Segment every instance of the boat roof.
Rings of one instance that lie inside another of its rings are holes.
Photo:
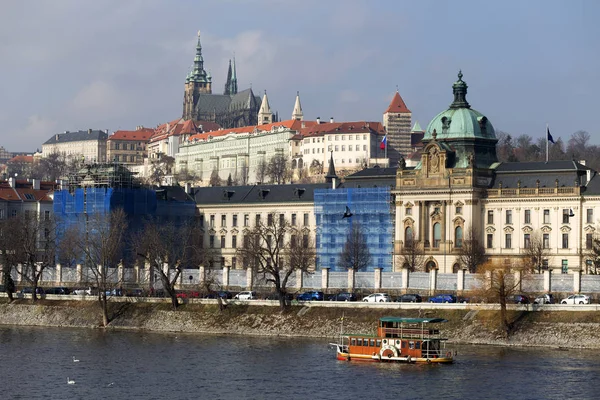
[[[411,323],[438,323],[447,322],[447,320],[442,318],[418,318],[398,317],[387,316],[380,318],[380,322],[388,322]]]

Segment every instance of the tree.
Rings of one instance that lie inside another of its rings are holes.
[[[309,168],[311,173],[311,175],[321,175],[323,172],[323,163],[322,163],[315,159],[313,159]]]
[[[423,245],[420,241],[413,239],[414,233],[412,238],[407,238],[402,247],[401,252],[399,256],[399,264],[404,268],[408,268],[411,272],[423,270],[425,258],[425,254],[424,250]]]
[[[166,222],[156,219],[146,221],[141,231],[135,236],[134,243],[136,254],[149,264],[151,277],[156,276],[160,281],[164,290],[171,300],[172,307],[175,311],[178,306],[175,287],[185,267],[197,267],[206,261],[207,257],[202,245],[203,234],[199,227],[193,222],[178,224],[171,222]]]
[[[151,159],[151,170],[150,175],[148,179],[150,184],[153,184],[158,186],[162,185],[166,177],[172,173],[172,169],[175,163],[175,159],[173,157],[165,155],[159,155],[158,159]]]
[[[215,186],[221,186],[222,182],[217,169],[215,167],[212,172],[209,181],[209,185],[214,187]]]
[[[280,154],[275,154],[269,161],[266,168],[266,174],[269,178],[271,182],[278,184],[282,184],[290,179],[290,168],[288,159],[284,155]]]
[[[193,183],[197,181],[199,179],[197,175],[194,171],[189,170],[186,165],[186,167],[181,168],[177,174],[176,177],[179,182],[188,182]]]
[[[257,183],[263,183],[265,182],[265,178],[267,175],[267,164],[265,160],[261,159],[257,164],[255,170],[255,174]]]
[[[542,233],[538,230],[530,234],[529,244],[526,242],[522,253],[525,258],[525,265],[527,266],[528,270],[532,272],[536,270],[540,274],[541,272],[544,260],[548,258],[550,254],[550,250],[544,246]]]
[[[233,186],[233,180],[231,174],[232,173],[229,173],[226,184],[226,186]]]
[[[239,180],[239,184],[243,185],[247,185],[249,180],[249,167],[244,163],[240,169]]]
[[[520,263],[509,263],[495,264],[491,262],[486,262],[479,267],[479,272],[481,272],[481,287],[479,291],[483,297],[500,304],[500,312],[498,320],[498,327],[505,338],[509,338],[515,322],[510,320],[507,310],[507,303],[510,302],[514,295],[520,293],[520,289],[523,278],[528,272],[528,268]]]
[[[480,236],[479,232],[475,227],[471,226],[467,231],[461,247],[456,247],[458,255],[458,260],[461,265],[466,268],[469,272],[474,273],[476,272],[479,265],[483,264],[486,260],[485,248],[479,240]]]
[[[368,247],[366,238],[359,223],[352,223],[348,234],[346,238],[346,242],[343,249],[340,253],[339,264],[340,268],[345,269],[350,269],[356,272],[360,271],[364,271],[371,261],[371,255]]]
[[[282,310],[289,305],[286,294],[288,281],[291,275],[297,271],[309,273],[315,261],[316,251],[309,237],[309,233],[297,230],[285,219],[280,217],[274,212],[268,215],[266,223],[261,220],[249,231],[244,235],[243,244],[237,251],[237,255],[245,266],[252,268],[254,275],[274,284],[275,289],[279,296],[280,307]]]
[[[15,255],[15,250],[17,246],[16,237],[12,233],[15,226],[18,226],[14,218],[0,220],[0,260],[2,264],[2,271],[3,275],[2,284],[10,302],[13,302],[13,294],[15,291],[15,285],[11,275],[12,271],[17,265],[17,261]]]
[[[109,314],[107,291],[109,293],[119,285],[118,267],[124,257],[126,246],[126,238],[125,234],[128,225],[126,213],[121,209],[117,209],[107,214],[85,214],[84,226],[74,226],[70,227],[78,233],[77,249],[84,257],[83,263],[90,273],[98,292],[98,299],[102,313],[102,322],[104,327],[108,326],[112,319]]]
[[[68,175],[69,169],[67,163],[67,159],[64,153],[56,152],[48,155],[35,164],[32,174],[34,178],[43,180],[54,181],[58,179],[64,178]]]
[[[587,252],[586,257],[592,261],[592,268],[586,272],[590,273],[595,275],[600,273],[600,239],[595,237],[592,241],[592,246]]]

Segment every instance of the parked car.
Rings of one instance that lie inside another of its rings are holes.
[[[534,304],[554,304],[555,302],[554,296],[551,294],[543,294],[534,299]]]
[[[234,296],[234,299],[243,300],[250,300],[257,299],[257,295],[256,292],[252,291],[242,291]]]
[[[266,294],[264,297],[265,300],[279,300],[279,293],[275,292],[273,292]],[[285,293],[285,297],[290,301],[294,298],[293,294],[289,293]]]
[[[86,288],[80,288],[73,290],[73,292],[72,293],[76,295],[92,295],[92,288],[90,287]]]
[[[32,294],[33,292],[33,288],[29,287],[25,287],[19,292],[22,294]],[[39,287],[37,287],[36,290],[36,294],[41,295],[45,294],[45,290],[43,288]]]
[[[61,295],[67,295],[71,293],[70,289],[66,287],[52,287],[50,288],[46,288],[45,291],[46,294]]]
[[[222,299],[232,299],[233,297],[232,293],[228,291],[215,291],[217,292],[212,292],[205,295],[204,298],[209,299],[216,299],[218,296]]]
[[[422,297],[418,294],[408,294],[408,293],[400,296],[395,300],[398,302],[412,302],[410,303],[422,302]]]
[[[357,301],[357,297],[354,293],[350,292],[341,292],[334,294],[328,298],[331,301]]]
[[[308,291],[298,295],[295,300],[302,301],[323,301],[324,299],[324,293],[320,291]]]
[[[590,304],[590,300],[589,296],[581,294],[577,294],[575,295],[571,295],[566,298],[561,300],[561,304]]]
[[[468,303],[470,302],[470,298],[469,297],[465,297],[461,296],[457,298],[457,302],[460,303]]]
[[[200,297],[200,293],[197,291],[181,291],[176,293],[176,297],[179,298],[196,298]]]
[[[391,302],[391,297],[386,293],[374,293],[363,298],[362,301],[365,302]]]
[[[429,302],[432,303],[455,303],[457,302],[457,298],[455,295],[451,294],[440,294],[429,298]]]
[[[516,304],[530,304],[530,300],[528,296],[521,294],[517,294],[513,296],[513,302]]]

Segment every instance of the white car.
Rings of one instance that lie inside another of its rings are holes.
[[[72,294],[79,295],[92,295],[92,288],[90,287],[86,288],[75,289]]]
[[[375,293],[368,296],[364,297],[362,301],[365,302],[391,302],[391,297],[386,293]]]
[[[566,298],[561,300],[561,304],[590,304],[590,300],[589,296],[580,294],[575,294],[577,295],[571,295]]]
[[[243,300],[252,300],[257,298],[256,292],[252,291],[244,291],[239,293],[234,296],[234,299]]]

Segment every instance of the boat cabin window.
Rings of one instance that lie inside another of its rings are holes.
[[[370,339],[370,346],[373,347],[375,346],[375,339]]]
[[[409,349],[414,349],[415,347],[415,343],[414,341],[410,341],[409,344]]]
[[[381,339],[377,339],[376,341],[376,345],[377,347],[381,347]]]
[[[402,348],[406,348],[407,342],[406,341],[402,341],[401,349]]]
[[[352,346],[356,346],[356,340],[355,338],[351,338],[351,344]]]
[[[400,345],[401,341],[400,340],[396,340],[396,345]]]
[[[416,342],[416,347],[414,348],[419,349],[420,349],[421,342]]]

